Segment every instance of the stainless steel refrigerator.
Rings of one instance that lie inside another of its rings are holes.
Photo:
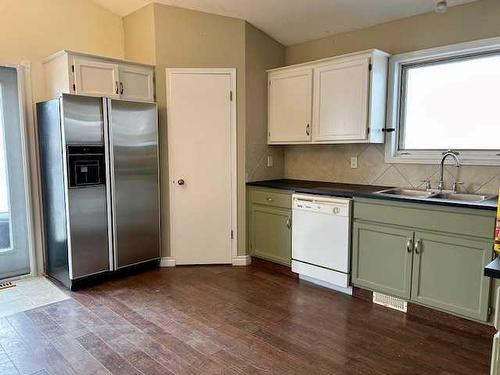
[[[46,273],[71,289],[80,280],[99,274],[160,259],[159,208],[158,135],[157,107],[155,103],[134,102],[112,99],[64,94],[59,98],[37,104],[37,117],[39,140],[45,246]]]

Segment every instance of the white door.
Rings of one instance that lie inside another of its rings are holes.
[[[119,98],[119,78],[118,65],[111,63],[78,58],[74,58],[74,78],[75,82],[74,93],[82,95],[102,96],[106,96],[114,98]]]
[[[23,124],[20,108],[21,94],[18,89],[18,77],[16,68],[0,67],[0,279],[12,277],[30,273],[30,255],[29,251],[30,239],[27,193],[27,180]]]
[[[269,78],[269,99],[268,143],[292,143],[309,142],[311,138],[312,77],[312,68],[306,68],[304,69],[295,69],[291,71],[270,73]]]
[[[235,86],[235,70],[167,69],[167,90],[169,171],[170,185],[171,248],[176,264],[207,264],[232,263],[232,243],[231,234],[234,203],[235,170],[235,104],[233,95]]]
[[[369,84],[369,58],[363,58],[350,61],[334,62],[314,69],[314,93],[313,116],[313,141],[366,141],[367,137]]]
[[[131,66],[124,65],[119,67],[120,91],[121,98],[124,99],[136,101],[154,101],[154,92],[153,69],[151,68]]]

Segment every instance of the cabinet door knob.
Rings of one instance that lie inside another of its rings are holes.
[[[406,246],[407,252],[410,253],[413,251],[413,239],[409,238],[407,241]]]
[[[286,221],[286,225],[289,230],[291,227],[291,219],[289,216]]]
[[[177,181],[178,185],[184,185],[185,183],[186,182],[182,179],[180,179]]]
[[[310,134],[310,124],[307,124],[306,127],[306,135],[309,136]]]
[[[272,202],[274,200],[270,197],[268,197],[267,200],[268,202]]]
[[[422,240],[420,239],[418,239],[415,244],[414,249],[414,250],[416,254],[420,254],[422,250],[421,246],[422,244]]]

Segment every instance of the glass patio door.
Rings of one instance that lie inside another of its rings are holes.
[[[12,277],[30,273],[29,240],[27,218],[27,203],[24,147],[20,100],[20,94],[18,88],[18,77],[16,68],[0,67],[0,279]]]

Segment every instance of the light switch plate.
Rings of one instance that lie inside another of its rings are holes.
[[[268,155],[267,158],[267,166],[268,168],[273,167],[273,157],[270,155]]]
[[[351,169],[357,169],[358,167],[358,157],[356,156],[352,157],[351,156],[350,163]]]

